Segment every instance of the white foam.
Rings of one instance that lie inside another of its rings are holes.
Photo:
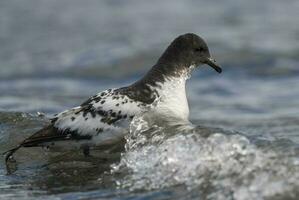
[[[126,153],[123,154],[120,163],[113,167],[112,173],[125,173],[124,178],[117,181],[119,187],[134,190],[148,190],[168,187],[182,184],[191,190],[199,190],[200,187],[207,186],[211,188],[213,192],[208,194],[208,198],[225,199],[231,197],[238,199],[260,199],[273,197],[276,195],[287,195],[291,196],[299,186],[299,167],[298,162],[294,156],[258,148],[245,137],[237,134],[227,135],[223,132],[215,132],[206,138],[201,137],[199,132],[188,131],[189,133],[176,132],[176,134],[168,133],[166,128],[148,126],[142,119],[138,119],[139,127],[134,129],[134,123],[131,128],[131,134],[127,139]]]

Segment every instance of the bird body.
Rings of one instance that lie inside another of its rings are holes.
[[[62,112],[58,114],[53,118],[51,120],[51,124],[35,134],[28,138],[23,143],[23,147],[36,146],[48,146],[46,147],[64,146],[62,141],[71,141],[76,144],[66,146],[92,146],[113,144],[122,139],[127,130],[127,128],[130,122],[135,115],[146,110],[146,104],[140,101],[136,101],[126,95],[122,89],[108,89],[92,97],[79,106]]]
[[[89,152],[88,149],[92,146],[112,145],[122,140],[127,133],[129,125],[134,116],[139,115],[144,112],[150,112],[157,116],[188,122],[189,112],[189,108],[186,93],[186,80],[190,77],[193,70],[198,66],[203,64],[207,64],[214,68],[217,72],[221,73],[221,68],[217,66],[211,57],[207,46],[203,39],[193,33],[189,33],[180,36],[173,41],[154,65],[144,77],[129,86],[116,89],[108,89],[93,96],[79,106],[65,111],[58,114],[52,119],[50,124],[23,141],[16,147],[6,152],[6,163],[15,151],[22,147],[47,146],[47,147],[62,146],[68,147],[72,146],[76,146],[83,149],[87,156]]]

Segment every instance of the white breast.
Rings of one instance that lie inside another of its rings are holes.
[[[187,77],[170,77],[172,78],[167,78],[165,82],[158,85],[161,87],[155,87],[155,88],[159,95],[160,96],[154,109],[155,112],[159,113],[159,115],[164,115],[167,117],[174,118],[178,118],[184,120],[188,120],[189,114],[189,108],[187,99],[185,86]]]

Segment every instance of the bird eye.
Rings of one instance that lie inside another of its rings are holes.
[[[198,52],[203,52],[204,50],[204,48],[202,47],[198,48],[196,48],[195,51]]]

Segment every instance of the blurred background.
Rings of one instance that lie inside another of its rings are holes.
[[[242,166],[240,171],[247,169],[266,170],[260,174],[254,173],[241,185],[239,181],[234,190],[243,194],[245,188],[256,188],[256,195],[264,194],[269,195],[279,192],[284,196],[298,194],[299,176],[298,162],[299,148],[299,8],[299,0],[252,0],[248,1],[234,0],[163,0],[144,1],[140,0],[28,0],[24,1],[10,0],[0,2],[0,148],[1,152],[14,145],[20,140],[40,128],[46,122],[37,117],[36,112],[43,112],[49,117],[56,113],[80,104],[90,96],[107,88],[120,87],[131,83],[140,78],[155,62],[171,41],[179,35],[190,32],[200,35],[207,41],[212,55],[223,68],[223,74],[218,74],[208,66],[195,71],[188,82],[187,89],[191,115],[190,119],[194,124],[225,128],[242,132],[247,137],[255,137],[253,144],[259,146],[262,139],[268,150],[292,154],[291,164],[276,164],[289,156],[259,159],[256,166]],[[32,185],[28,184],[35,169],[28,169],[23,177],[6,177],[3,162],[0,166],[1,193],[0,197],[20,197],[41,191],[38,183],[39,190],[31,191]],[[75,192],[81,189],[82,182],[67,181],[57,184],[57,178],[54,174],[54,181],[48,179],[41,190],[51,194],[56,193],[63,184],[73,184]],[[277,178],[276,186],[271,178],[282,171],[282,178]],[[236,176],[231,176],[224,188],[234,182]],[[89,181],[98,175],[84,173]],[[275,173],[267,174],[269,165]],[[93,184],[85,183],[86,191]],[[73,195],[64,199],[76,199]],[[162,181],[164,176],[156,178]],[[254,163],[249,158],[247,163]],[[104,193],[98,192],[99,197]],[[183,180],[189,181],[190,177]]]
[[[197,70],[193,79],[203,80],[208,76],[220,83],[216,87],[224,87],[222,92],[217,89],[216,93],[229,92],[240,89],[248,96],[244,101],[251,101],[260,92],[262,96],[269,92],[290,103],[292,95],[285,99],[283,94],[296,89],[296,95],[299,93],[296,88],[299,71],[299,2],[295,0],[266,0],[262,1],[256,0],[249,1],[229,0],[224,3],[220,0],[202,1],[189,0],[185,1],[141,1],[137,0],[125,1],[109,0],[105,1],[57,0],[39,0],[15,1],[0,1],[0,110],[33,112],[38,111],[53,113],[78,104],[87,97],[108,87],[117,87],[131,82],[137,79],[151,67],[170,42],[179,35],[188,32],[192,32],[201,36],[208,42],[212,55],[223,67],[224,73],[219,76],[209,69]],[[195,86],[190,82],[190,88],[213,84],[213,79],[200,82],[200,86]],[[253,80],[245,84],[245,88],[238,88],[243,80],[258,78],[260,82]],[[248,89],[256,91],[248,95]],[[190,96],[195,91],[191,89],[189,92]],[[269,79],[275,79],[270,85]],[[268,99],[270,104],[274,99]],[[214,87],[205,87],[210,90]],[[200,103],[200,98],[195,101]]]

